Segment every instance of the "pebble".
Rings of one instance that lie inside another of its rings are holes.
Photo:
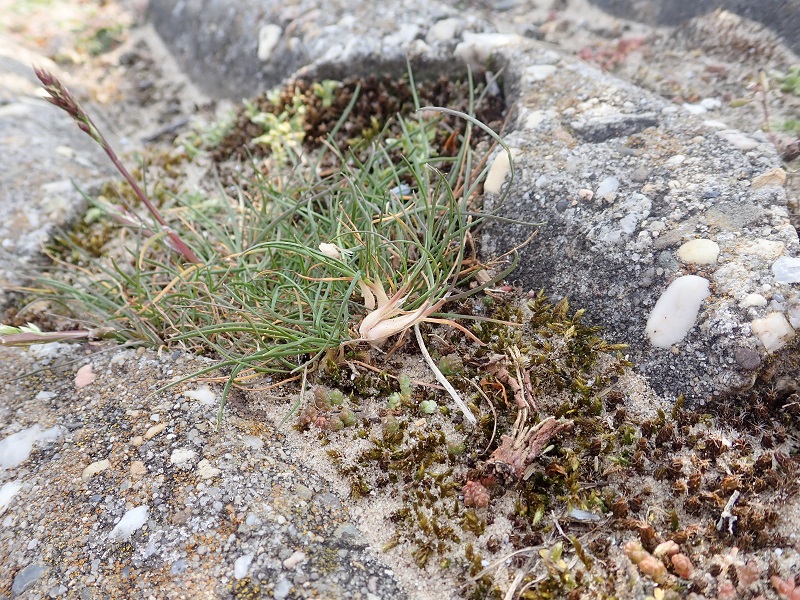
[[[759,146],[759,142],[749,137],[740,131],[731,129],[719,131],[715,132],[719,137],[728,142],[738,149],[744,151],[751,150]]]
[[[141,505],[133,508],[127,511],[120,520],[114,527],[109,535],[109,541],[128,541],[134,532],[140,528],[146,523],[149,513],[149,507],[146,505]]]
[[[767,172],[754,178],[751,183],[751,189],[754,190],[769,186],[775,186],[782,187],[786,184],[787,175],[785,170],[781,168],[775,168]]]
[[[103,460],[94,462],[88,465],[82,472],[81,477],[84,481],[89,480],[93,476],[98,473],[102,472],[110,467],[110,462],[107,458]]]
[[[206,406],[215,404],[217,398],[215,392],[208,387],[204,385],[195,390],[187,390],[182,393],[183,396],[190,399],[196,400],[201,404]]]
[[[246,554],[237,558],[234,564],[234,578],[241,579],[246,577],[255,554],[250,554]]]
[[[292,569],[299,564],[305,561],[306,557],[305,553],[296,550],[293,554],[283,561],[283,564],[286,569]]]
[[[758,352],[749,348],[743,347],[738,347],[734,349],[734,358],[738,365],[744,369],[753,371],[761,365],[761,357]]]
[[[762,343],[769,354],[785,346],[795,336],[795,331],[782,313],[778,312],[774,312],[761,319],[756,319],[751,322],[752,331]]]
[[[179,574],[185,570],[187,565],[185,559],[181,558],[174,562],[170,568],[170,574],[175,575]]]
[[[354,547],[364,547],[368,545],[367,541],[359,530],[352,523],[345,523],[335,528],[333,535],[333,539]]]
[[[217,476],[221,473],[221,470],[211,465],[211,463],[207,459],[203,459],[197,464],[196,471],[198,476],[203,479],[211,479]]]
[[[677,255],[680,260],[685,263],[704,265],[715,264],[719,255],[720,251],[719,245],[713,241],[708,239],[701,238],[689,241],[681,245],[677,251]]]
[[[258,34],[258,47],[257,54],[258,58],[261,62],[265,62],[271,59],[273,51],[277,45],[283,32],[280,26],[273,24],[268,24],[260,27]]]
[[[511,164],[509,158],[509,153],[502,149],[497,155],[492,163],[484,184],[484,188],[485,192],[495,194],[499,193],[506,178],[511,168]],[[519,149],[510,149],[512,157],[518,155]]]
[[[595,193],[598,198],[609,201],[613,201],[616,197],[616,193],[620,186],[620,182],[618,178],[612,176],[606,178],[601,181],[596,190]]]
[[[23,569],[15,576],[11,587],[11,591],[14,596],[19,595],[31,588],[46,570],[45,566],[37,564],[32,564],[27,566]]]
[[[147,468],[143,461],[133,461],[130,466],[130,470],[131,474],[134,478],[140,478],[147,474]]]
[[[759,307],[763,307],[767,305],[767,299],[763,295],[755,293],[751,293],[746,296],[740,303],[741,308]]]
[[[480,65],[486,63],[492,55],[499,49],[505,46],[524,46],[524,40],[521,36],[514,34],[492,33],[476,33],[465,31],[462,37],[462,42],[457,45],[454,51],[454,56],[459,59],[468,64],[475,65]]]
[[[685,103],[682,105],[685,110],[691,114],[695,115],[699,115],[705,113],[708,109],[701,104],[697,104]]]
[[[784,253],[785,245],[782,241],[762,239],[757,239],[744,241],[740,243],[737,249],[739,253],[747,255],[757,256],[766,260],[774,260],[779,258]]]
[[[305,500],[309,500],[313,495],[313,491],[307,487],[298,483],[294,483],[294,489],[295,493],[301,498]]]
[[[246,518],[245,523],[248,527],[255,527],[259,526],[263,523],[260,518],[254,514],[250,513]]]
[[[688,275],[678,278],[665,290],[657,302],[648,319],[645,332],[652,345],[659,348],[667,348],[681,341],[695,324],[702,302],[710,295],[708,279],[693,275]]]
[[[283,576],[275,585],[273,592],[273,597],[279,600],[281,600],[289,595],[292,585],[290,581]]]
[[[33,448],[34,443],[44,441],[57,441],[63,434],[63,430],[57,426],[42,431],[38,424],[31,427],[20,431],[0,440],[0,470],[15,468],[27,460]]]
[[[463,30],[464,24],[462,20],[458,18],[446,18],[438,21],[430,27],[426,35],[426,41],[430,44],[437,42],[448,42],[454,40]]]
[[[189,468],[191,465],[191,461],[195,458],[197,454],[195,450],[187,448],[177,448],[170,454],[170,464],[171,464],[179,468]]]
[[[533,110],[526,116],[525,120],[524,127],[528,129],[534,129],[544,122],[552,119],[555,115],[554,111],[537,110]]]
[[[10,504],[14,496],[18,493],[22,486],[21,481],[8,481],[0,489],[0,515],[2,515],[5,510]]]
[[[166,423],[162,423],[164,422],[152,426],[144,433],[144,439],[149,440],[151,439],[166,429]]]
[[[245,446],[257,450],[261,449],[264,445],[264,441],[260,438],[256,436],[248,435],[244,435],[243,439]]]
[[[774,262],[771,269],[775,277],[776,282],[781,283],[796,283],[800,282],[800,257],[787,257],[783,256]]]
[[[788,313],[789,321],[791,326],[795,329],[800,329],[800,304],[797,304],[789,308]],[[0,512],[2,512],[1,507],[0,508]]]
[[[685,162],[687,157],[683,154],[679,154],[671,157],[665,162],[665,166],[669,168],[673,168],[678,166]]]
[[[718,120],[709,119],[703,121],[703,125],[709,128],[714,129],[726,130],[729,129],[727,124]]]
[[[77,370],[74,382],[76,388],[79,389],[86,387],[95,381],[96,376],[93,372],[93,368],[91,364],[85,364]]]
[[[557,71],[557,67],[554,65],[533,65],[525,69],[524,76],[531,81],[541,81],[551,76]]]

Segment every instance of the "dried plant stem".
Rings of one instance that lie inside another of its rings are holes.
[[[43,344],[55,342],[65,342],[93,340],[102,339],[111,335],[114,330],[107,328],[98,328],[100,329],[79,330],[56,332],[24,332],[5,335],[0,335],[0,346],[28,346],[36,344]]]
[[[476,422],[475,417],[461,398],[458,392],[453,387],[444,375],[438,368],[426,348],[418,323],[415,323],[413,327],[418,344],[421,351],[426,362],[433,372],[436,378],[448,392],[469,423],[475,426]]]

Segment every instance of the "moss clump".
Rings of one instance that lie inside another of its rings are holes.
[[[265,134],[264,121],[272,121],[290,129],[306,150],[313,150],[320,147],[334,131],[340,119],[352,104],[349,116],[334,135],[334,143],[343,150],[366,143],[386,126],[400,130],[394,118],[398,115],[409,115],[415,110],[414,93],[407,78],[349,78],[342,82],[318,82],[299,80],[276,92],[266,93],[252,100],[238,111],[233,129],[210,151],[215,162],[224,162],[230,159],[247,160],[252,156],[258,158],[270,153],[274,145],[259,143]],[[442,77],[434,81],[418,83],[416,90],[420,105],[446,106],[456,110],[468,110],[470,91],[468,81],[456,81]],[[496,130],[500,130],[505,107],[502,96],[488,96],[477,108],[475,117]],[[444,126],[431,142],[446,154],[452,143],[448,131],[460,131],[464,124],[447,117]],[[477,130],[473,134],[475,144],[486,136]],[[254,115],[263,115],[254,121]]]

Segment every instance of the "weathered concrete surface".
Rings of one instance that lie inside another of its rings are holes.
[[[780,259],[792,261],[798,249],[797,235],[789,220],[784,187],[762,178],[781,163],[766,137],[757,131],[746,135],[717,122],[707,122],[660,98],[520,35],[486,32],[487,24],[444,3],[426,4],[425,10],[411,11],[393,2],[382,7],[374,22],[354,18],[366,10],[364,6],[333,3],[322,12],[301,1],[285,4],[248,2],[235,10],[215,0],[191,3],[155,0],[150,10],[158,28],[191,72],[220,83],[216,93],[262,89],[296,72],[324,78],[375,71],[391,64],[404,66],[404,56],[442,72],[453,72],[467,63],[479,69],[505,67],[505,82],[516,118],[507,141],[517,152],[516,176],[499,214],[545,224],[537,240],[524,250],[516,277],[526,288],[543,288],[555,296],[567,296],[616,340],[630,344],[632,358],[660,392],[702,398],[739,391],[751,385],[772,354],[795,336],[800,299],[791,288],[791,278],[778,281],[771,267]],[[657,300],[673,279],[686,274],[698,274],[710,282],[711,299],[703,303],[696,327],[668,349],[654,347],[645,335],[646,322]],[[682,244],[696,238],[710,239],[722,252],[713,264],[697,265],[680,261],[675,253]],[[521,242],[528,229],[504,225],[486,228],[485,246],[500,253]],[[604,179],[617,181],[608,193],[598,189]],[[259,31],[271,50],[259,53]]]
[[[303,67],[318,67],[330,77],[339,78],[351,75],[365,75],[386,70],[404,74],[407,56],[414,61],[416,72],[423,76],[427,68],[440,74],[463,30],[484,31],[490,28],[485,21],[436,0],[412,6],[398,0],[387,1],[380,4],[335,0],[324,5],[308,0],[281,2],[270,0],[248,0],[232,3],[222,0],[156,0],[150,3],[148,17],[189,75],[210,96],[238,99],[273,87]]]
[[[30,275],[42,244],[49,239],[53,231],[71,221],[85,209],[85,200],[74,186],[87,187],[107,176],[110,172],[108,160],[103,153],[67,116],[41,99],[31,65],[37,64],[54,70],[54,65],[45,59],[27,52],[4,33],[0,33],[0,174],[0,307],[6,306],[9,287],[23,285]]]
[[[787,0],[763,2],[755,2],[751,0],[697,0],[690,2],[683,0],[589,0],[596,6],[621,18],[638,20],[653,25],[678,25],[694,17],[722,8],[763,24],[778,34],[788,46],[796,52],[800,52],[800,0]]]
[[[578,61],[532,45],[523,53],[499,45],[494,58],[505,56],[507,80],[516,116],[514,131],[505,138],[515,155],[515,180],[508,186],[501,206],[499,193],[488,196],[500,216],[544,224],[534,242],[522,250],[519,270],[513,275],[525,286],[568,297],[615,339],[630,344],[632,359],[658,392],[702,399],[750,387],[770,354],[794,338],[800,299],[782,267],[797,262],[798,238],[788,214],[779,158],[765,137],[758,133],[746,135],[715,121],[705,121],[642,90]],[[712,288],[688,334],[666,348],[654,347],[644,333],[651,310],[668,285],[682,275],[700,275]],[[529,228],[503,223],[487,226],[483,236],[490,255],[507,250],[522,242]],[[719,246],[720,255],[708,264],[692,263],[676,251],[692,239],[707,239]],[[778,341],[752,330],[764,326],[763,317],[780,331]],[[499,154],[498,165],[507,160]]]

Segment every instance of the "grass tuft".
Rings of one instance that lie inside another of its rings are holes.
[[[144,227],[138,216],[98,202],[95,206],[128,230],[115,260],[91,257],[77,246],[70,249],[82,256],[81,267],[61,262],[64,272],[40,278],[36,286],[50,302],[67,307],[89,330],[102,328],[106,337],[158,347],[180,348],[219,359],[204,372],[221,369],[231,374],[225,393],[237,378],[265,374],[290,375],[312,369],[322,357],[343,356],[349,346],[365,341],[379,348],[391,335],[402,334],[424,321],[450,324],[471,335],[443,306],[481,291],[506,275],[510,268],[491,278],[477,258],[472,232],[488,215],[480,212],[477,202],[487,170],[488,144],[479,156],[470,142],[475,126],[488,129],[473,117],[476,97],[470,97],[468,114],[446,109],[419,109],[409,117],[397,116],[393,128],[385,127],[370,139],[366,150],[339,149],[331,142],[307,155],[291,138],[280,149],[269,177],[254,164],[255,179],[211,203],[176,199],[166,218],[154,208],[73,96],[50,73],[37,71],[54,104],[67,111],[104,149],[156,221],[156,228]],[[443,127],[456,144],[441,155],[430,143]],[[463,129],[454,131],[443,119],[444,112],[463,118]],[[280,144],[279,135],[270,144]]]

